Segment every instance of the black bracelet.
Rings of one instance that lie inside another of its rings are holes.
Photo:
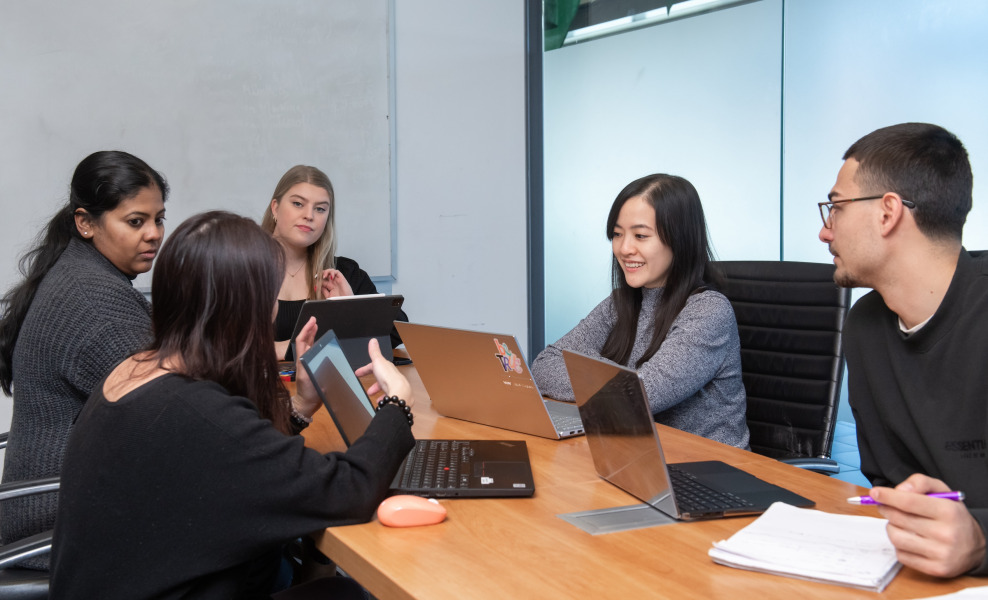
[[[384,396],[378,401],[376,409],[379,412],[386,404],[393,404],[399,407],[404,413],[410,427],[413,425],[413,417],[410,406],[403,400],[395,396]]]
[[[299,414],[290,414],[290,420],[295,427],[300,431],[308,427],[311,423],[311,419],[307,419],[303,416]]]

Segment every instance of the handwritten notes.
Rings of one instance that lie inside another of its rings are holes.
[[[886,533],[886,520],[870,517],[834,514],[808,509],[799,509],[783,503],[775,503],[755,521],[726,540],[715,543],[709,554],[717,563],[738,568],[842,585],[874,591],[882,591],[894,577],[901,566],[896,560],[895,551]]]

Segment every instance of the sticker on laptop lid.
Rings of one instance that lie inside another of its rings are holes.
[[[493,338],[497,349],[496,356],[505,372],[513,371],[521,375],[524,371],[522,359],[511,351],[506,344],[502,344],[497,338]]]

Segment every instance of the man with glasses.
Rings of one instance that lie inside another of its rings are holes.
[[[972,174],[966,150],[953,134],[936,125],[909,123],[878,129],[851,145],[827,201],[819,204],[824,224],[819,236],[834,256],[836,284],[845,287],[869,287],[875,289],[857,302],[848,314],[844,339],[848,367],[849,399],[857,424],[862,471],[876,487],[870,493],[889,522],[888,533],[903,564],[932,575],[988,574],[984,535],[988,524],[988,307],[988,258],[973,258],[961,245],[962,230],[972,203]],[[963,490],[967,502],[930,497],[926,493]]]

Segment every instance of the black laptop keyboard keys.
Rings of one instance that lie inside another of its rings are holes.
[[[681,512],[716,512],[753,506],[753,504],[733,494],[712,489],[699,481],[691,474],[679,469],[670,464],[668,468],[675,494],[677,506]]]
[[[472,454],[469,441],[427,440],[418,440],[407,460],[407,465],[401,484],[402,488],[425,489],[469,488],[469,472],[468,467]]]

